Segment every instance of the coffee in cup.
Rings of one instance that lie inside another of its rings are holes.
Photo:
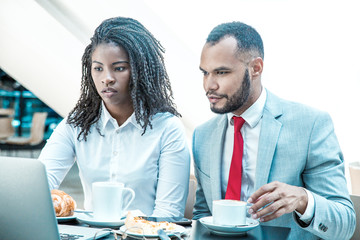
[[[219,225],[233,225],[231,226],[240,225],[245,225],[246,223],[247,203],[243,201],[235,200],[229,200],[223,199],[225,200],[214,200],[213,203],[213,212],[212,210],[213,218],[213,223]]]
[[[135,192],[130,188],[126,188],[123,183],[115,182],[94,182],[92,185],[93,214],[95,220],[100,221],[120,221],[123,213],[129,206],[135,197]],[[129,192],[131,196],[129,200],[126,204],[122,201],[125,195],[125,192]]]

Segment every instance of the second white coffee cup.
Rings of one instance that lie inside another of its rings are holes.
[[[213,223],[219,225],[245,225],[246,223],[246,219],[247,203],[243,201],[233,200],[214,200],[213,203],[213,212],[212,210],[213,218]]]
[[[130,188],[126,188],[123,183],[115,182],[94,182],[92,185],[93,214],[95,220],[100,221],[119,221],[122,216],[123,212],[127,209],[134,199],[135,197],[135,192]],[[123,202],[124,196],[127,195],[125,192],[129,192],[131,196],[128,202],[126,203]]]

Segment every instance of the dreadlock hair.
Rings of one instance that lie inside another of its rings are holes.
[[[169,112],[176,116],[181,116],[177,111],[173,99],[173,95],[170,82],[165,67],[163,55],[165,51],[159,41],[138,21],[130,18],[114,17],[103,21],[96,29],[90,43],[86,48],[82,58],[82,70],[81,93],[80,98],[75,107],[69,114],[67,123],[82,128],[77,138],[79,141],[83,138],[86,142],[91,126],[99,121],[101,114],[101,104],[102,100],[96,89],[94,82],[91,75],[91,58],[94,51],[99,44],[114,44],[125,49],[129,56],[131,71],[131,77],[129,85],[129,89],[133,105],[136,121],[143,129],[144,135],[148,126],[152,129],[151,119],[156,113],[163,112]],[[98,126],[95,129],[102,135]]]
[[[250,52],[257,56],[258,56],[264,59],[264,51],[263,42],[261,37],[257,31],[252,27],[241,22],[230,22],[221,24],[215,27],[210,33],[207,38],[206,43],[210,43],[210,44],[214,45],[227,36],[233,36],[237,41],[238,52]]]

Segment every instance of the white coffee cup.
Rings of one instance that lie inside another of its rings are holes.
[[[214,200],[213,203],[213,212],[212,210],[213,218],[213,223],[219,225],[232,225],[230,226],[239,225],[245,225],[246,221],[247,203],[243,201],[235,200]]]
[[[92,187],[93,214],[95,220],[100,221],[120,221],[123,213],[129,206],[135,198],[135,192],[130,188],[125,188],[123,183],[115,182],[93,182]],[[124,203],[123,202],[123,198],[126,194],[123,193],[128,192],[131,194],[131,197],[127,204],[123,207]]]

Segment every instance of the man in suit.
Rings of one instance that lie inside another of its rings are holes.
[[[195,129],[193,136],[193,153],[198,186],[194,211],[194,219],[212,215],[212,201],[225,198],[247,201],[252,205],[248,211],[254,219],[259,219],[260,224],[287,227],[291,228],[290,239],[350,239],[355,229],[355,213],[350,199],[344,174],[344,165],[343,156],[336,138],[332,121],[328,114],[301,104],[284,100],[276,96],[263,87],[261,82],[264,54],[262,39],[254,28],[239,22],[220,24],[212,30],[202,50],[200,68],[204,75],[203,86],[210,103],[211,111],[220,114]],[[242,141],[234,131],[234,123],[237,127],[238,118],[244,122],[240,129]],[[241,155],[240,166],[236,160]]]

